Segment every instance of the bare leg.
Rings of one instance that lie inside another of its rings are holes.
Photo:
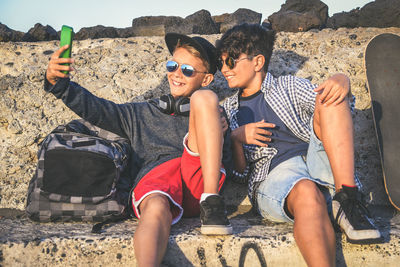
[[[190,108],[188,147],[192,151],[200,154],[200,159],[204,182],[204,193],[218,193],[218,188],[222,155],[222,148],[223,142],[222,127],[220,118],[220,114],[218,106],[218,98],[216,94],[209,90],[198,90],[191,97]]]
[[[323,195],[318,188],[315,183],[309,180],[302,180],[297,183],[288,196],[286,202],[287,200],[288,209],[294,217],[294,236],[297,244],[308,266],[335,266],[335,257],[336,247],[334,231],[329,218],[327,210],[326,202]]]
[[[145,266],[160,266],[166,250],[172,221],[172,216],[170,209],[169,201],[167,197],[161,194],[151,194],[145,198],[139,206],[140,214],[139,224],[134,235],[134,243],[135,255],[137,260],[138,266],[142,267]]]
[[[354,175],[354,151],[353,128],[353,124],[347,98],[338,105],[337,106],[331,105],[325,106],[319,103],[319,94],[316,99],[314,119],[314,130],[316,135],[322,142],[328,157],[334,177],[336,190],[339,190],[343,184],[351,186],[355,186]]]

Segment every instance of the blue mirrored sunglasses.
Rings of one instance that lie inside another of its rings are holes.
[[[182,73],[187,77],[189,77],[193,76],[195,72],[202,73],[209,73],[207,72],[201,72],[194,69],[194,67],[190,66],[192,65],[182,64],[180,68],[181,68]],[[166,64],[167,71],[169,72],[173,72],[177,70],[179,66],[179,65],[177,62],[173,61],[168,61]]]

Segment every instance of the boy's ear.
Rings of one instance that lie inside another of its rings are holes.
[[[265,58],[262,54],[258,55],[254,57],[255,65],[255,71],[257,71],[258,72],[263,70],[265,62]]]
[[[206,87],[207,86],[213,81],[214,77],[214,75],[209,73],[207,73],[203,79],[202,84],[201,83],[202,87]]]

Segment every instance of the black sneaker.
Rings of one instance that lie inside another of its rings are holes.
[[[209,195],[204,201],[200,202],[200,219],[202,224],[201,229],[201,233],[205,235],[227,235],[232,234],[232,227],[227,217],[224,202],[222,197],[218,195]]]
[[[333,214],[335,222],[340,227],[347,237],[349,243],[364,244],[382,242],[382,237],[379,231],[372,222],[369,217],[369,213],[362,201],[362,197],[357,187],[351,187],[343,186],[341,190],[333,197],[332,206]]]

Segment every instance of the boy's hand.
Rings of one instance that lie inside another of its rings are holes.
[[[232,135],[233,140],[239,142],[243,144],[251,144],[258,145],[264,147],[269,146],[264,142],[271,142],[271,138],[267,137],[272,135],[272,133],[264,128],[274,128],[275,126],[274,124],[265,122],[266,121],[262,120],[261,121],[244,125],[232,131]]]
[[[343,101],[350,91],[350,80],[346,75],[342,74],[335,74],[328,79],[324,82],[317,88],[314,91],[320,94],[319,99],[320,103],[326,106],[331,104],[338,105]]]
[[[223,134],[224,136],[225,134],[228,129],[228,124],[226,119],[223,113],[223,108],[221,107],[219,107],[221,122]]]
[[[70,66],[60,65],[64,63],[68,63],[72,64],[75,60],[71,58],[59,58],[60,54],[64,51],[70,46],[66,45],[57,50],[51,57],[48,66],[46,73],[46,78],[50,84],[54,85],[60,77],[61,78],[68,78],[69,74],[62,73],[61,71],[75,71],[73,70],[75,69]]]

